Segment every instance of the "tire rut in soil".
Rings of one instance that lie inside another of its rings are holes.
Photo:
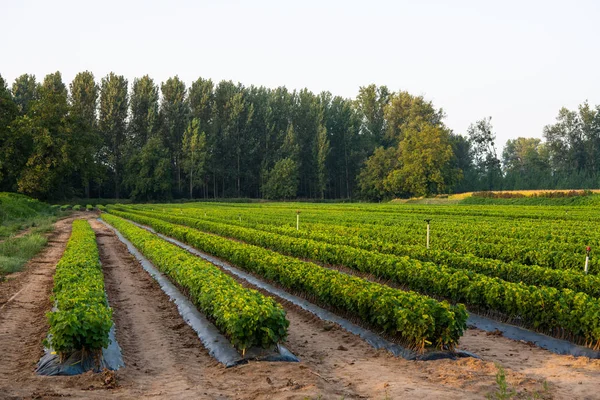
[[[52,279],[55,269],[55,265],[61,257],[71,232],[71,220],[63,220],[56,223],[55,231],[52,235],[53,240],[35,257],[27,263],[24,270],[12,283],[5,293],[11,300],[2,304],[0,314],[0,353],[2,362],[0,362],[0,393],[11,393],[15,382],[22,382],[36,378],[33,370],[42,353],[42,341],[46,336],[48,327],[45,315],[51,309],[50,296],[53,283]]]

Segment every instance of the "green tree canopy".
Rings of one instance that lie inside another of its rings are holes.
[[[32,196],[45,199],[49,197],[56,197],[60,192],[62,196],[72,197],[71,184],[66,181],[74,168],[73,159],[74,138],[72,134],[72,127],[69,118],[69,106],[67,98],[67,89],[59,72],[47,75],[39,89],[39,98],[29,104],[31,117],[27,115],[21,118],[16,125],[18,136],[32,138],[33,146],[18,180],[19,191]]]
[[[443,128],[426,123],[417,128],[411,127],[405,130],[404,137],[399,146],[399,168],[394,170],[385,178],[384,183],[387,190],[395,195],[407,194],[413,196],[425,196],[447,192],[450,187],[459,179],[461,172],[458,168],[453,168],[451,163],[453,155],[448,133]]]
[[[264,198],[277,200],[284,199],[292,199],[296,197],[298,188],[298,167],[295,161],[290,158],[285,158],[277,162],[276,162],[274,166],[268,173],[265,185],[263,187]]]

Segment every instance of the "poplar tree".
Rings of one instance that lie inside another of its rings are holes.
[[[72,155],[73,161],[76,165],[85,193],[86,198],[90,198],[90,183],[99,173],[99,161],[96,156],[102,144],[101,139],[98,133],[97,110],[98,95],[99,89],[91,72],[86,71],[77,74],[70,85],[71,114],[73,125],[73,138],[76,142],[75,145],[76,149]]]
[[[115,198],[120,199],[124,161],[123,156],[126,143],[126,131],[127,127],[126,123],[128,112],[128,81],[123,77],[112,72],[102,79],[100,93],[99,122],[99,130],[102,136],[103,142],[103,149],[102,153],[103,159],[108,166],[113,176],[114,192]]]

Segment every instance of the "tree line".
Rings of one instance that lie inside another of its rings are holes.
[[[579,188],[597,187],[600,170],[600,107],[593,108],[584,102],[577,111],[561,110],[556,123],[544,128],[545,142],[532,138],[510,139],[501,155],[497,151],[491,118],[484,118],[472,124],[464,135],[455,133],[444,124],[445,113],[424,98],[403,91],[391,92],[386,86],[361,86],[355,99],[348,99],[325,92],[315,94],[306,89],[290,91],[284,87],[273,89],[199,78],[188,88],[176,75],[159,84],[147,75],[130,82],[123,76],[111,73],[97,81],[90,71],[78,73],[67,88],[59,72],[48,74],[41,83],[31,74],[21,75],[9,86],[0,75],[0,191],[17,191],[42,199],[66,199],[77,197],[132,198],[136,200],[166,200],[176,198],[256,198],[279,199],[312,198],[380,200],[393,197],[424,196],[473,190]]]

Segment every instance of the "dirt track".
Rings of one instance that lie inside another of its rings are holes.
[[[453,399],[482,398],[495,388],[496,360],[506,367],[509,384],[518,388],[521,394],[540,392],[543,398],[598,398],[595,387],[600,377],[600,362],[559,356],[526,345],[469,329],[460,346],[482,355],[486,361],[472,359],[411,362],[396,358],[383,351],[376,351],[359,338],[319,320],[307,313],[285,305],[290,325],[287,347],[302,359],[300,363],[277,363],[257,362],[226,369],[208,355],[194,332],[184,322],[166,296],[109,229],[95,221],[93,214],[81,213],[96,231],[109,301],[113,308],[118,340],[127,366],[114,374],[87,374],[76,377],[38,377],[33,371],[42,351],[41,342],[47,331],[45,314],[50,308],[49,298],[55,265],[60,258],[70,234],[70,219],[59,221],[46,249],[27,265],[26,270],[0,285],[0,398],[53,398],[57,396],[80,398],[138,398],[142,397],[171,398],[243,399],[370,398]],[[550,390],[544,393],[543,380],[550,382]]]

